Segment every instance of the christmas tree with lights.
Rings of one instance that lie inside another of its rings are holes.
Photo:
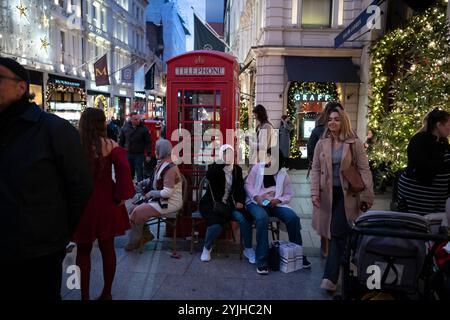
[[[371,95],[369,99],[368,128],[374,130],[377,135],[377,140],[368,156],[375,166],[383,169],[384,177],[391,176],[406,166],[407,162],[407,146],[410,139],[421,127],[424,116],[434,108],[438,107],[449,110],[450,84],[450,40],[449,31],[446,19],[446,11],[444,6],[438,6],[429,9],[413,17],[404,28],[393,30],[380,39],[371,49]]]

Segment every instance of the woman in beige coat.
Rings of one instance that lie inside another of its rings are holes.
[[[331,291],[335,291],[338,280],[341,261],[350,229],[350,225],[360,214],[362,210],[366,210],[373,205],[373,189],[372,176],[369,168],[367,156],[362,142],[353,133],[348,115],[345,111],[339,108],[335,108],[327,116],[327,128],[315,148],[311,174],[311,193],[313,208],[312,226],[318,234],[331,240],[321,288]],[[342,175],[342,171],[350,167],[352,162],[352,153],[366,189],[357,195],[349,190],[349,184]]]

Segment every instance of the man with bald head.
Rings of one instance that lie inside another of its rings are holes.
[[[29,76],[27,70],[13,59],[0,57],[0,251],[0,298],[13,299],[60,299],[62,272],[62,262],[65,256],[65,249],[77,224],[92,191],[93,183],[87,160],[83,152],[78,131],[67,121],[42,110],[36,104],[29,102]]]

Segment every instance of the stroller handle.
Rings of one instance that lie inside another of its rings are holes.
[[[393,237],[398,238],[419,240],[432,241],[436,241],[441,242],[450,241],[450,236],[448,232],[444,234],[427,234],[415,232],[401,231],[382,229],[363,228],[356,226],[352,227],[352,231],[359,234],[368,235],[380,236],[387,237]]]

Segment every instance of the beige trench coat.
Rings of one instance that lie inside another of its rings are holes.
[[[362,142],[357,138],[352,138],[344,141],[342,154],[340,179],[343,190],[346,215],[348,220],[353,221],[361,214],[359,207],[361,200],[373,205],[374,197],[372,175],[369,167],[367,155]],[[326,137],[320,139],[315,148],[312,167],[310,175],[311,179],[311,196],[320,196],[320,208],[313,207],[312,226],[319,235],[331,239],[330,231],[332,210],[333,181],[332,158],[332,141],[331,137]],[[358,168],[366,189],[357,195],[348,190],[350,184],[342,177],[342,171],[351,166],[351,159],[350,144],[353,144],[354,157]]]

